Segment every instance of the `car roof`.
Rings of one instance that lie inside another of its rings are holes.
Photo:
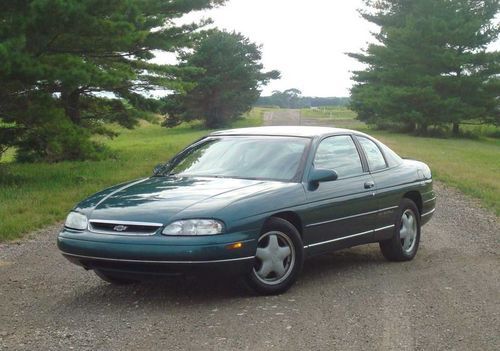
[[[320,137],[326,135],[350,133],[364,134],[362,133],[347,129],[326,127],[304,126],[265,126],[263,127],[241,128],[217,131],[210,134],[211,135],[253,135],[276,136],[286,136],[309,137]]]

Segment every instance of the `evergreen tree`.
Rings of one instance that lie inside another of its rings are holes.
[[[379,43],[370,45],[364,53],[348,54],[367,65],[366,70],[354,72],[354,79],[357,83],[352,90],[351,107],[358,112],[360,119],[381,126],[403,124],[411,131],[418,127],[424,133],[429,125],[440,126],[452,124],[454,133],[458,133],[461,121],[468,119],[481,119],[488,122],[500,123],[498,105],[499,87],[499,52],[486,52],[487,45],[497,39],[500,32],[499,26],[492,22],[499,9],[499,2],[495,0],[384,0],[378,1],[366,0],[366,4],[371,10],[361,13],[365,19],[380,26],[380,32],[374,34]]]
[[[231,33],[223,31],[214,31],[198,43],[193,52],[185,53],[182,57],[181,68],[195,67],[199,69],[186,73],[185,80],[195,82],[197,86],[185,94],[174,94],[165,99],[166,106],[165,111],[168,115],[166,121],[166,126],[171,126],[185,120],[200,119],[204,120],[206,126],[212,128],[222,126],[231,120],[250,110],[260,95],[260,88],[271,80],[279,78],[279,71],[262,72],[261,48],[239,33]]]
[[[111,131],[105,128],[104,122],[116,122],[131,129],[143,113],[158,108],[158,103],[144,97],[146,92],[156,89],[167,89],[182,90],[187,86],[180,78],[183,69],[173,66],[150,63],[156,49],[169,52],[191,46],[204,22],[178,26],[172,21],[194,10],[205,9],[224,3],[224,0],[4,0],[0,2],[0,148],[12,145],[18,146],[18,159],[31,160],[43,159],[51,161],[66,159],[80,159],[98,156],[99,147],[90,141],[91,134],[113,135]]]

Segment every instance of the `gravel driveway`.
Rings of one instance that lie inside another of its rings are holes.
[[[93,274],[68,263],[57,251],[55,241],[60,224],[32,234],[25,240],[17,244],[0,245],[0,350],[320,350],[500,350],[499,222],[494,215],[480,208],[478,203],[437,182],[438,208],[432,221],[423,228],[421,245],[416,258],[411,262],[391,263],[384,260],[376,244],[359,247],[315,258],[307,261],[297,284],[285,295],[270,297],[258,297],[251,294],[240,283],[209,277],[201,279],[180,278],[123,287],[113,287],[101,281]],[[279,123],[276,119],[268,117],[267,123]]]

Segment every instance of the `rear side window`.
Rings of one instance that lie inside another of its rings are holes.
[[[389,167],[394,167],[399,165],[402,163],[402,159],[395,152],[385,145],[383,143],[379,142],[378,144],[382,150],[384,154]]]
[[[357,175],[363,173],[361,161],[358,152],[354,143],[350,136],[340,135],[342,136],[335,136],[324,139],[318,147],[314,161],[314,166],[317,168],[329,169],[337,172],[339,178]]]
[[[377,145],[371,140],[364,137],[356,136],[363,149],[367,158],[368,164],[371,171],[377,171],[388,167],[381,151]]]

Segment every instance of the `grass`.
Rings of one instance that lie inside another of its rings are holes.
[[[9,148],[2,156],[1,160],[0,158],[0,163],[5,162],[12,162],[14,159],[15,154],[15,150],[11,148]]]
[[[473,124],[462,124],[460,127],[462,133],[468,136],[472,136],[473,138],[484,137],[496,138],[500,138],[500,126],[489,125]]]
[[[144,121],[140,127],[133,130],[117,128],[120,133],[118,137],[106,143],[117,154],[117,158],[103,161],[65,162],[54,164],[39,163],[35,164],[20,164],[4,161],[0,166],[0,241],[17,239],[27,233],[64,219],[70,209],[79,201],[101,189],[127,180],[144,177],[150,175],[154,166],[167,160],[182,148],[209,132],[198,125],[182,125],[176,128],[168,129]],[[261,118],[254,111],[244,118],[235,122],[231,127],[255,126],[261,124]]]
[[[492,137],[498,135],[498,127],[492,126],[477,126],[463,125],[462,130],[470,136],[466,138],[450,138],[446,139],[418,137],[405,134],[386,132],[371,129],[365,124],[356,120],[356,113],[342,108],[325,108],[327,109],[309,110],[301,111],[303,118],[316,118],[321,122],[329,121],[333,126],[361,130],[381,140],[402,156],[416,159],[426,162],[431,168],[435,178],[459,189],[464,193],[480,199],[483,204],[494,211],[500,217],[500,139]]]
[[[265,111],[272,109],[258,107],[254,107],[250,112],[246,113],[243,117],[247,120],[253,121],[247,126],[258,126],[262,124],[262,121]],[[237,124],[240,121],[236,121]]]
[[[339,128],[357,129],[361,129],[366,128],[366,124],[356,119],[357,116],[356,113],[346,107],[336,106],[325,106],[327,107],[322,107],[310,109],[301,109],[300,111],[302,119],[316,119],[319,125],[330,125]]]

